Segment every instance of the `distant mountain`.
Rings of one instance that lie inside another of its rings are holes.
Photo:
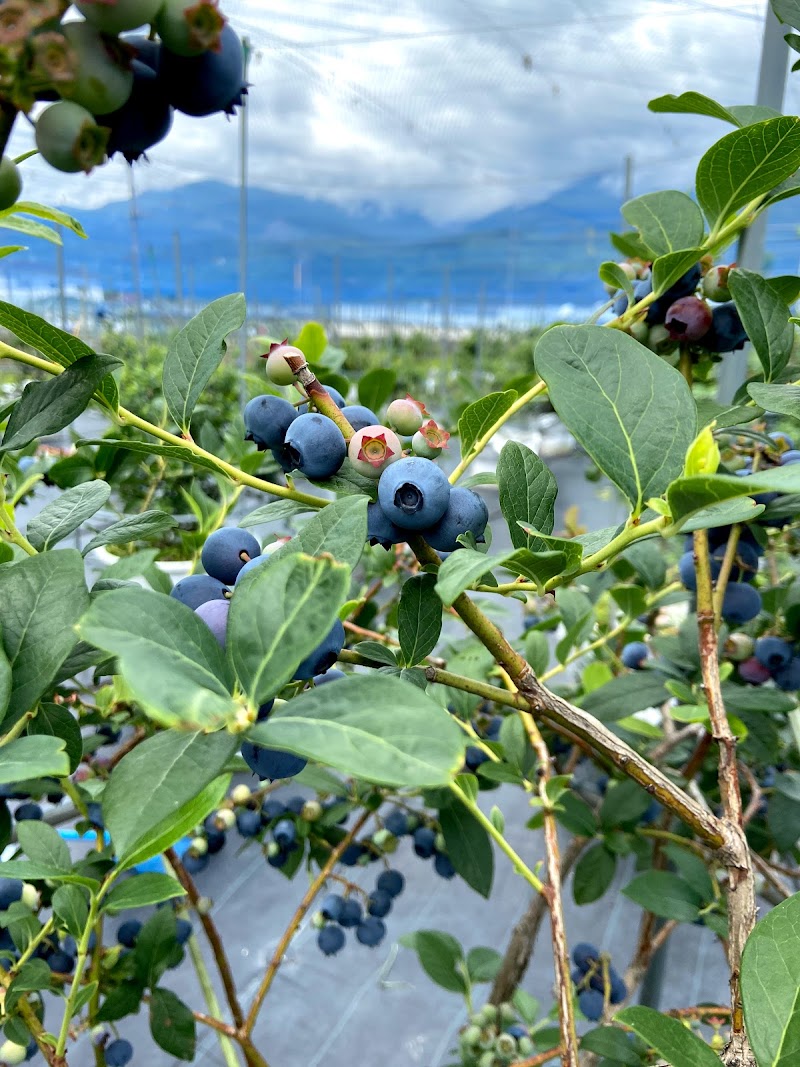
[[[490,311],[504,306],[558,307],[563,304],[591,305],[602,297],[597,265],[614,254],[607,238],[608,230],[620,228],[619,198],[599,177],[589,177],[537,204],[501,210],[471,223],[438,226],[412,212],[385,214],[372,204],[351,212],[328,202],[278,194],[255,188],[249,191],[248,258],[248,298],[263,308],[371,304],[430,304],[430,313],[439,315],[444,293],[448,293],[451,315],[483,305]],[[138,197],[136,226],[142,287],[146,298],[174,299],[179,267],[184,296],[204,300],[239,288],[239,189],[222,183],[202,182],[170,190],[147,192]],[[134,230],[127,201],[77,213],[90,237],[86,242],[67,234],[64,251],[67,276],[74,284],[99,283],[109,294],[133,292],[132,242]],[[789,201],[776,208],[769,232],[770,274],[796,272],[798,251],[795,201]],[[35,241],[27,253],[4,262],[17,284],[56,278],[56,257],[51,247]]]

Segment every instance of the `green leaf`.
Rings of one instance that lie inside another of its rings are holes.
[[[639,514],[648,498],[658,495],[682,472],[687,448],[695,436],[696,411],[692,396],[682,375],[628,335],[599,326],[557,326],[544,333],[537,344],[535,354],[536,369],[548,386],[550,398],[559,416],[596,463],[630,501],[634,514]]]
[[[181,960],[182,952],[177,943],[176,934],[176,913],[170,908],[157,909],[147,920],[139,932],[133,955],[133,961],[138,982],[154,990],[161,977],[168,968],[176,966]]]
[[[776,846],[779,850],[787,852],[794,848],[800,836],[800,802],[780,792],[776,792],[770,799],[767,812],[767,824]]]
[[[764,369],[765,382],[769,382],[780,374],[791,356],[794,339],[794,328],[789,319],[790,312],[786,305],[777,295],[766,279],[753,272],[737,268],[729,273],[729,286],[745,329]]]
[[[469,405],[460,416],[458,422],[458,429],[462,457],[466,457],[472,450],[476,442],[512,407],[518,396],[514,389],[503,392],[491,393]]]
[[[436,593],[436,576],[431,574],[420,574],[412,577],[406,581],[402,588],[398,608],[398,636],[404,661],[407,667],[422,662],[428,654],[434,650],[439,639],[442,627],[442,605]]]
[[[173,598],[147,589],[130,587],[114,589],[95,599],[78,625],[78,631],[84,640],[115,655],[122,675],[136,699],[154,720],[166,726],[181,725],[212,730],[233,721],[239,708],[231,696],[231,673],[223,651],[207,626],[193,611]]]
[[[748,386],[748,392],[755,402],[766,410],[782,414],[800,421],[800,387],[791,385],[752,383]]]
[[[714,888],[711,875],[703,858],[674,843],[668,843],[664,849],[666,854],[681,876],[692,888],[702,901],[707,902],[714,900]]]
[[[488,833],[469,811],[461,803],[455,802],[441,809],[439,816],[441,831],[444,836],[448,856],[457,872],[471,888],[485,898],[489,898],[493,881],[494,865],[494,856]]]
[[[121,365],[121,361],[111,356],[90,354],[71,364],[59,375],[40,382],[32,382],[26,385],[8,420],[0,448],[0,452],[20,448],[41,437],[55,433],[72,423],[85,409],[95,391],[109,371]]]
[[[191,1011],[175,993],[163,988],[156,988],[152,994],[150,1002],[150,1027],[152,1036],[158,1045],[168,1053],[180,1060],[190,1062],[195,1059],[196,1039],[196,1023]]]
[[[554,507],[558,489],[556,481],[551,471],[535,453],[524,445],[509,441],[502,449],[497,463],[497,475],[500,508],[507,523],[512,544],[516,548],[527,548],[533,551],[542,551],[546,547],[540,538],[527,534],[518,524],[522,522],[546,535],[552,534],[554,526]]]
[[[359,675],[308,691],[274,710],[268,720],[251,728],[247,736],[257,744],[289,751],[323,763],[335,770],[379,784],[414,787],[444,785],[461,765],[464,748],[463,734],[449,714],[418,687],[391,677],[376,675]]]
[[[464,973],[467,964],[460,943],[450,935],[437,931],[423,930],[403,935],[400,939],[400,943],[416,951],[421,965],[430,979],[440,986],[452,992],[463,994],[468,988]]]
[[[584,709],[604,723],[610,723],[652,706],[660,706],[667,698],[667,692],[664,687],[665,677],[656,671],[642,671],[622,674],[582,698],[581,704]]]
[[[7,989],[4,1004],[4,1013],[10,1015],[19,1001],[20,997],[26,992],[49,989],[51,981],[51,971],[45,960],[34,958],[23,964]]]
[[[659,297],[692,267],[703,254],[703,248],[694,247],[659,256],[652,264],[652,271],[653,291]]]
[[[627,293],[630,301],[633,296],[633,286],[631,280],[619,264],[613,261],[604,261],[598,269],[598,273],[600,280],[610,287],[616,287],[616,291],[623,291]]]
[[[221,775],[227,762],[237,747],[237,739],[226,733],[209,734],[164,731],[147,739],[123,757],[114,769],[103,793],[103,810],[105,822],[121,864],[155,830],[175,817],[182,808]]]
[[[0,324],[10,331],[23,342],[62,367],[68,367],[80,358],[94,355],[93,350],[83,341],[74,335],[59,329],[38,316],[0,300]],[[117,383],[109,373],[99,385],[98,393],[105,404],[114,414],[118,411],[119,401]]]
[[[65,885],[59,887],[53,895],[52,904],[54,914],[73,937],[79,940],[87,923],[89,910],[86,892],[84,888],[74,885]]]
[[[0,864],[0,871],[3,877],[19,879],[25,881],[33,881],[48,880],[58,883],[66,883],[84,885],[93,890],[99,888],[99,882],[95,879],[71,872],[65,873],[62,869],[24,860],[15,860]]]
[[[578,836],[593,837],[597,830],[597,820],[590,806],[574,792],[569,791],[562,794],[556,807],[556,818],[567,830]]]
[[[667,499],[675,525],[694,513],[718,503],[736,498],[771,491],[790,493],[800,493],[800,471],[792,469],[797,465],[791,464],[786,466],[768,469],[746,477],[739,477],[724,475],[698,475],[677,479],[668,487]]]
[[[631,1006],[617,1013],[616,1020],[631,1028],[651,1047],[655,1050],[674,1067],[719,1067],[720,1062],[719,1058],[704,1041],[677,1019],[666,1016],[651,1008],[640,1006]]]
[[[715,143],[700,160],[696,176],[696,196],[707,218],[714,225],[724,223],[732,214],[752,200],[769,192],[796,171],[800,165],[800,119],[793,117],[780,117],[766,120],[731,132]]]
[[[493,981],[502,965],[503,957],[499,952],[491,948],[478,946],[469,950],[466,957],[468,975],[472,982],[486,982]]]
[[[316,322],[307,322],[302,328],[293,344],[302,351],[308,363],[318,363],[328,346],[326,332],[323,326]]]
[[[697,400],[698,420],[698,430],[708,426],[712,421],[716,423],[716,429],[745,425],[758,417],[761,413],[758,407],[751,405],[743,405],[721,404],[710,398],[702,398]]]
[[[747,105],[729,105],[728,110],[742,127],[754,124],[769,119],[780,117],[782,113],[778,110],[766,106],[745,104]]]
[[[599,814],[601,824],[604,829],[611,830],[635,825],[651,804],[651,797],[639,784],[631,780],[626,780],[610,783],[602,802]]]
[[[308,505],[304,505],[293,500],[277,500],[255,509],[238,521],[239,528],[248,528],[276,523],[285,521],[309,510]]]
[[[105,481],[96,480],[66,490],[29,521],[26,532],[28,540],[39,551],[46,551],[81,526],[83,522],[104,506],[110,496],[111,488]]]
[[[31,201],[17,201],[12,208],[6,210],[3,214],[14,212],[26,214],[55,223],[68,229],[78,237],[85,239],[87,235],[82,225],[74,217],[59,209]]]
[[[54,828],[45,823],[33,820],[28,820],[18,824],[17,833],[19,844],[30,861],[64,873],[71,871],[72,865],[69,850],[67,845]]]
[[[628,201],[622,205],[621,212],[626,221],[638,231],[642,240],[654,254],[654,258],[698,246],[702,243],[705,229],[702,212],[696,203],[684,193],[673,189],[660,192],[649,193]]]
[[[314,559],[302,554],[294,554],[253,570],[238,586],[229,613],[227,647],[230,660],[239,682],[255,708],[277,694],[292,677],[298,666],[326,637],[337,618],[338,608],[347,595],[350,577],[349,568],[330,559]]]
[[[697,918],[702,902],[690,885],[677,875],[666,871],[650,870],[635,877],[622,891],[624,895],[654,915],[683,922],[692,922]]]
[[[796,1061],[800,1024],[800,956],[796,950],[800,934],[800,895],[795,895],[776,906],[756,924],[745,945],[742,961],[741,980],[747,1033],[760,1067],[790,1067]]]
[[[657,113],[682,113],[697,114],[721,119],[738,127],[739,123],[730,110],[711,98],[693,91],[689,91],[677,96],[669,94],[651,100],[647,105],[650,110]]]
[[[122,519],[110,525],[93,537],[82,549],[82,555],[86,556],[91,551],[101,546],[112,544],[118,545],[140,540],[145,540],[159,535],[175,527],[177,521],[165,511],[157,510],[149,510]]]
[[[581,905],[591,903],[601,898],[610,886],[616,870],[616,858],[602,843],[593,846],[581,855],[576,865],[573,878],[573,897],[576,904]]]
[[[113,1022],[138,1012],[141,1003],[144,990],[139,983],[131,980],[125,982],[111,991],[105,998],[95,1019],[96,1022]]]
[[[13,681],[12,676],[12,668],[4,647],[0,639],[0,721],[1,723],[6,714],[11,697]]]
[[[195,316],[183,327],[170,344],[164,364],[162,382],[163,394],[171,417],[184,433],[188,433],[193,411],[202,392],[227,351],[226,337],[241,327],[245,320],[246,310],[244,294],[236,293],[216,299]]]
[[[88,591],[85,584],[83,562],[78,552],[70,549],[37,555],[3,568],[3,604],[2,637],[5,651],[12,668],[13,687],[7,713],[13,714],[29,710],[49,688],[58,669],[75,644],[74,625],[88,604]]]
[[[38,223],[31,219],[13,214],[7,215],[0,214],[0,228],[22,233],[30,237],[41,239],[57,245],[63,244],[60,234],[51,227]]]
[[[800,276],[794,275],[782,275],[766,279],[769,285],[781,301],[788,306],[794,304],[800,295]],[[798,179],[797,191],[800,192],[800,179]]]
[[[374,368],[360,378],[358,384],[358,395],[359,403],[376,413],[391,396],[395,388],[396,380],[396,374],[394,370],[387,368]]]
[[[451,606],[461,593],[490,570],[492,566],[497,564],[498,559],[470,549],[464,548],[448,556],[439,568],[435,587],[438,595],[445,606]]]
[[[547,669],[550,662],[550,645],[546,635],[542,632],[531,628],[526,634],[524,640],[524,656],[536,675],[543,674]]]
[[[148,456],[157,455],[219,474],[221,470],[219,463],[212,458],[195,454],[190,448],[182,446],[130,439],[118,439],[105,438],[96,440],[88,439],[79,441],[77,446],[106,446],[126,450],[131,452]]]
[[[368,501],[362,496],[350,496],[329,504],[308,520],[294,537],[273,554],[272,561],[301,551],[309,556],[319,556],[326,552],[353,570],[362,555],[367,533],[366,509]]]
[[[581,1039],[581,1051],[594,1052],[607,1058],[616,1067],[640,1067],[642,1061],[641,1056],[634,1047],[626,1034],[619,1029],[611,1026],[602,1026],[585,1033]]]
[[[777,18],[782,22],[796,28],[800,28],[800,0],[770,0],[772,9]]]
[[[179,882],[171,876],[160,873],[140,873],[132,876],[114,886],[104,900],[104,910],[110,913],[116,913],[127,909],[148,906],[185,895],[185,891]]]
[[[377,641],[361,641],[352,648],[361,655],[375,662],[394,667],[398,665],[397,657],[392,649],[385,645]]]

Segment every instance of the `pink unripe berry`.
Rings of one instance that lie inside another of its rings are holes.
[[[366,426],[354,434],[348,446],[348,454],[353,467],[361,474],[371,479],[377,480],[385,468],[402,457],[402,446],[396,434],[390,428],[380,425]]]
[[[712,322],[712,311],[706,302],[694,296],[686,296],[675,301],[668,309],[665,324],[670,336],[675,340],[687,342],[695,342],[700,340],[710,329]]]
[[[306,358],[300,349],[283,342],[283,343],[271,345],[269,352],[262,358],[266,358],[266,375],[274,384],[284,386],[291,385],[295,380],[294,373],[286,361],[287,356]]]
[[[412,439],[412,450],[416,456],[431,459],[439,458],[443,449],[447,448],[450,434],[437,425],[432,419],[420,428],[414,435]]]
[[[705,275],[703,279],[703,295],[712,301],[723,302],[730,300],[731,296],[728,286],[728,277],[731,266],[717,266],[711,268]]]
[[[386,418],[388,425],[398,433],[404,436],[412,436],[422,425],[426,415],[425,406],[408,395],[403,399],[398,399],[392,402],[387,409]]]

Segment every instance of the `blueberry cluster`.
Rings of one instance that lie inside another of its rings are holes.
[[[384,827],[396,838],[411,836],[414,853],[422,859],[433,859],[434,870],[440,877],[449,880],[455,877],[456,871],[447,852],[444,836],[435,826],[420,823],[419,815],[395,809],[384,819]]]
[[[579,943],[574,947],[572,956],[575,967],[571,975],[578,997],[578,1006],[585,1017],[591,1021],[598,1021],[602,1016],[606,1003],[615,1004],[623,1003],[629,993],[624,981],[611,964],[607,956],[590,943]]]
[[[504,1067],[531,1055],[535,1048],[529,1028],[520,1020],[512,1004],[503,1003],[499,1005],[486,1004],[471,1016],[468,1023],[461,1031],[459,1041],[463,1067]]]
[[[729,266],[710,267],[702,261],[694,265],[665,292],[649,304],[641,319],[631,326],[631,335],[660,355],[670,355],[680,347],[690,350],[695,360],[718,360],[722,354],[742,348],[748,339],[728,287]],[[623,262],[618,265],[633,283],[634,300],[638,302],[654,292],[649,263]],[[613,313],[619,317],[628,309],[628,295],[623,293],[615,299]]]
[[[119,151],[131,163],[169,134],[175,109],[197,118],[219,112],[232,113],[246,92],[243,46],[214,0],[75,0],[83,21],[58,17],[64,6],[49,2],[33,4],[18,0],[3,3],[3,31],[0,52],[4,76],[3,92],[14,108],[28,113],[37,101],[48,102],[35,121],[36,147],[45,161],[60,172],[89,172]],[[21,179],[13,162],[5,157],[0,165],[0,208],[11,207],[21,193]],[[130,32],[149,28],[150,34]]]
[[[353,895],[329,894],[323,898],[315,921],[319,928],[316,944],[325,956],[335,955],[344,947],[346,939],[345,930],[354,928],[356,940],[367,947],[376,947],[386,936],[386,927],[383,919],[389,914],[395,898],[399,896],[405,886],[405,879],[399,871],[386,869],[378,877],[373,891],[366,896],[365,906]]]
[[[754,585],[760,561],[764,551],[752,531],[746,526],[741,529],[736,549],[736,554],[725,590],[721,611],[724,620],[735,625],[741,625],[754,619],[762,609],[762,596]],[[731,527],[722,525],[708,530],[709,547],[711,556],[711,576],[715,582],[721,571]],[[697,588],[691,537],[687,537],[684,553],[679,562],[679,576],[685,588],[694,593]]]
[[[298,409],[284,397],[267,394],[250,399],[244,410],[246,439],[253,441],[259,450],[268,450],[285,473],[296,471],[314,481],[324,481],[339,473],[346,461],[353,470],[377,484],[377,500],[368,506],[368,542],[387,548],[407,540],[409,533],[421,533],[436,551],[449,552],[461,547],[457,537],[470,534],[481,541],[488,521],[488,511],[481,496],[463,487],[451,488],[446,476],[434,462],[447,446],[449,435],[430,418],[423,404],[410,397],[394,400],[388,407],[384,424],[373,411],[360,405],[349,405],[336,389],[327,390],[355,432],[348,444],[334,421],[302,404]],[[300,350],[286,343],[272,345],[266,357],[266,374],[275,385],[291,385],[296,379],[286,357],[304,357]]]
[[[800,643],[792,644],[779,636],[769,635],[762,636],[754,642],[745,635],[739,635],[749,640],[749,649],[752,653],[738,663],[738,675],[743,681],[755,685],[763,685],[771,679],[778,688],[787,691],[794,691],[800,689]],[[746,642],[740,642],[739,653],[747,648]]]

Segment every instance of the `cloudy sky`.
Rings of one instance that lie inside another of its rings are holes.
[[[534,202],[589,173],[602,173],[619,188],[626,153],[634,157],[634,191],[688,184],[703,148],[727,130],[717,120],[649,113],[646,100],[664,93],[696,89],[729,104],[753,102],[766,0],[507,0],[302,0],[221,0],[234,28],[249,38],[256,53],[251,69],[249,182],[260,187],[330,200],[355,209],[368,200],[386,210],[413,209],[435,219],[472,219],[509,205]],[[138,190],[176,186],[204,179],[238,181],[238,123],[219,116],[197,121],[178,114],[171,134],[134,173]],[[86,177],[57,175],[34,159],[26,164],[26,196],[77,209],[127,197],[126,166],[118,160]],[[30,127],[19,122],[11,147],[16,154],[32,144]],[[800,76],[791,75],[785,110],[796,111],[800,102]]]

